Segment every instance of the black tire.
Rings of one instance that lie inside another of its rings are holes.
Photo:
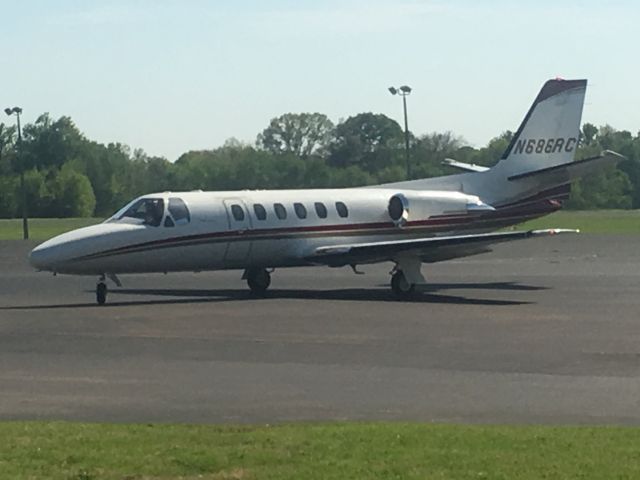
[[[107,296],[107,286],[106,284],[101,282],[97,284],[96,289],[96,300],[99,305],[101,305],[105,304]]]
[[[395,296],[400,299],[405,299],[409,298],[414,294],[415,290],[415,284],[410,284],[402,271],[397,271],[392,275],[391,282],[391,289]]]
[[[249,287],[251,291],[254,295],[264,295],[270,285],[271,279],[271,275],[267,270],[263,269],[251,269],[247,274],[247,282]]]

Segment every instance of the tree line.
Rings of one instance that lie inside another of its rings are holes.
[[[108,216],[140,194],[162,191],[347,187],[406,180],[404,133],[397,122],[382,114],[360,113],[335,124],[322,113],[288,113],[273,119],[251,145],[230,138],[219,148],[186,152],[173,163],[162,157],[149,156],[141,149],[132,150],[121,143],[103,144],[87,139],[67,115],[56,119],[45,113],[23,128],[22,142],[19,146],[15,126],[0,123],[0,218],[13,218],[21,215],[20,173],[24,173],[29,216],[37,217]],[[595,156],[605,149],[614,150],[628,157],[618,166],[581,180],[575,185],[567,207],[579,209],[606,208],[640,208],[640,135],[606,126],[598,127],[588,123],[582,127],[577,159]],[[410,135],[410,153],[413,178],[423,178],[455,173],[451,168],[442,164],[445,157],[485,166],[495,165],[514,134],[507,130],[480,149],[471,147],[460,137],[450,132]]]

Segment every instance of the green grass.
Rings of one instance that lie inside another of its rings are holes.
[[[640,429],[605,427],[484,426],[377,423],[305,424],[273,426],[126,425],[30,422],[0,423],[0,479],[11,479],[337,479],[357,478],[376,479],[561,479],[570,478],[593,479],[640,479]]]
[[[55,218],[37,218],[28,220],[29,228],[30,238],[34,240],[45,240],[68,231],[101,222],[104,219],[96,218],[65,218],[61,219]],[[22,219],[0,219],[0,240],[15,240],[22,239],[23,235],[22,226]]]
[[[557,227],[579,229],[585,233],[640,234],[640,210],[600,210],[596,211],[562,211],[516,226],[517,229],[537,229]],[[67,218],[63,219],[29,219],[30,233],[30,238],[42,241],[67,231],[101,222],[104,219],[96,218]],[[0,219],[0,240],[17,240],[22,238],[22,219]]]
[[[515,229],[540,229],[557,227],[562,228],[580,229],[584,233],[638,234],[640,234],[640,210],[596,210],[594,211],[560,211],[553,214],[518,225]]]

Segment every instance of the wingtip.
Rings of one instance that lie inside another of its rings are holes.
[[[579,234],[581,230],[577,229],[550,228],[550,229],[530,230],[530,234],[534,236],[539,235],[547,235],[570,234]]]

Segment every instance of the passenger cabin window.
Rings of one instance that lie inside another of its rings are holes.
[[[231,211],[233,216],[235,220],[239,222],[244,220],[245,216],[244,210],[240,205],[234,204],[232,205],[231,206]]]
[[[319,218],[327,218],[327,210],[326,206],[322,203],[321,202],[317,202],[314,204],[316,213]]]
[[[186,224],[190,222],[190,213],[184,201],[179,198],[173,197],[169,199],[168,209],[171,216],[176,225],[182,225]]]
[[[266,210],[262,204],[254,204],[253,207],[255,215],[258,220],[266,220],[267,216],[267,214]]]
[[[159,226],[164,215],[164,203],[163,199],[145,198],[136,202],[121,215],[116,219],[119,220],[125,218],[134,218],[143,220],[143,224],[156,227]]]
[[[286,219],[287,215],[286,209],[283,205],[279,203],[275,203],[274,206],[274,210],[277,217],[282,220]]]
[[[344,218],[348,217],[348,210],[346,205],[342,202],[336,202],[335,204],[337,212],[340,217]]]
[[[294,203],[294,209],[297,216],[301,219],[305,219],[307,216],[307,212],[306,208],[303,204],[299,203]]]
[[[174,221],[172,219],[169,215],[167,215],[164,222],[164,227],[174,227],[175,225]]]

